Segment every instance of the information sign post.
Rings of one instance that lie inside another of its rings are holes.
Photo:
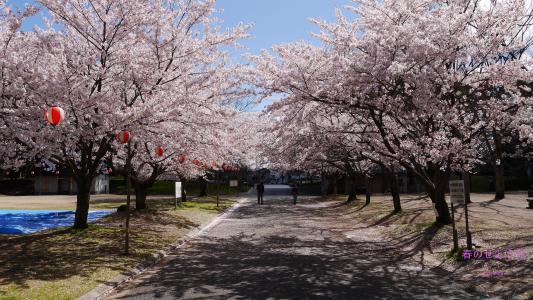
[[[455,215],[454,217],[455,211],[454,204],[464,203],[465,199],[464,186],[464,180],[454,180],[449,182],[450,194],[451,209],[452,215],[452,219],[453,241],[454,245],[453,246],[453,250],[455,253],[458,249],[458,235],[455,223]]]

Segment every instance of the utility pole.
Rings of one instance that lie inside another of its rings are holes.
[[[41,160],[39,171],[39,195],[42,195],[43,185],[42,170],[44,167],[43,163]]]
[[[472,201],[470,201],[470,177],[468,173],[468,172],[463,171],[462,178],[463,176],[464,184],[464,190],[465,196],[464,207],[465,215],[466,235],[467,249],[471,250],[472,248],[472,238],[471,233],[469,227],[468,208],[468,204]]]
[[[217,203],[217,207],[219,207],[219,200],[220,190],[219,192],[220,186],[219,188],[220,182],[220,171],[218,170],[215,171],[216,173],[217,195],[216,199]]]
[[[126,221],[125,244],[125,255],[129,255],[129,237],[130,217],[130,206],[131,202],[130,183],[130,179],[131,157],[131,145],[129,140],[128,139],[127,146],[126,171],[126,187],[127,193],[126,216]]]
[[[455,210],[454,207],[454,203],[453,198],[451,202],[452,218],[452,225],[453,243],[453,251],[454,253],[458,251],[458,235],[455,223],[455,218],[454,214]]]

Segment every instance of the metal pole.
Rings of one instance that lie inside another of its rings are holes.
[[[455,253],[458,249],[458,234],[456,228],[454,213],[455,209],[454,208],[453,200],[451,203],[452,219],[452,223],[453,241],[453,252]]]
[[[220,181],[219,183],[220,176],[220,172],[218,171],[216,171],[216,175],[217,187],[217,198],[216,196],[217,203],[217,207],[219,207],[219,187]]]
[[[175,195],[174,200],[175,210],[179,209],[178,208],[178,200],[179,202],[177,195],[176,197],[177,191],[178,190],[175,190]],[[183,191],[182,187],[183,183],[181,179],[181,178],[178,177],[179,182],[181,183],[180,186],[180,197],[182,196],[181,194]],[[176,189],[176,187],[174,188]],[[175,184],[176,186],[176,183]]]
[[[43,184],[42,175],[42,170],[43,166],[41,162],[41,166],[39,170],[39,195],[42,195]]]
[[[472,240],[471,233],[469,229],[468,208],[468,204],[470,201],[470,180],[469,175],[467,172],[463,172],[464,187],[465,197],[464,205],[465,215],[466,235],[467,249],[471,250],[472,248]]]
[[[187,200],[187,198],[185,186],[186,181],[185,178],[181,179],[180,177],[180,179],[182,183],[181,188],[181,190],[182,194],[181,192],[182,197],[181,198],[180,203],[186,202]]]
[[[129,255],[129,237],[130,217],[130,203],[131,199],[130,188],[130,166],[131,162],[130,160],[131,150],[130,143],[128,140],[127,147],[126,169],[126,186],[127,194],[126,215],[126,222],[125,243],[125,255]]]

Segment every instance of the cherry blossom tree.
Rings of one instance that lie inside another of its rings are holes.
[[[182,181],[197,177],[203,177],[209,172],[220,170],[224,163],[231,164],[238,156],[235,150],[242,149],[243,142],[238,143],[233,141],[241,141],[247,137],[242,135],[243,130],[233,131],[232,124],[238,124],[238,113],[225,106],[223,107],[214,107],[203,112],[197,111],[193,119],[186,114],[182,120],[175,119],[171,122],[166,122],[163,130],[144,132],[145,136],[137,137],[133,143],[131,177],[136,196],[136,209],[146,209],[146,190],[150,187],[163,175],[176,175]],[[121,151],[118,161],[124,164],[126,159],[126,151]],[[191,162],[197,158],[201,163],[197,166]],[[161,146],[162,154],[155,151]]]
[[[247,26],[238,26],[222,32],[216,25],[215,0],[203,1],[188,0],[168,1],[91,0],[79,1],[42,0],[37,2],[53,16],[51,26],[28,33],[11,65],[11,70],[18,70],[12,84],[17,86],[20,100],[10,104],[8,135],[28,157],[46,157],[72,173],[78,188],[74,228],[86,228],[91,184],[98,172],[101,163],[115,146],[116,132],[127,129],[140,146],[147,133],[163,132],[167,122],[180,122],[213,109],[216,103],[240,95],[239,81],[220,46],[234,47],[239,39],[246,36]],[[53,104],[65,109],[66,120],[54,128],[44,123],[42,113]],[[155,135],[147,141],[156,139]],[[201,135],[201,131],[193,134]]]
[[[294,169],[315,170],[325,174],[331,174],[334,182],[339,173],[347,176],[351,182],[351,188],[349,192],[348,203],[356,199],[357,175],[363,175],[366,179],[365,185],[367,189],[367,204],[370,200],[370,179],[379,167],[390,171],[394,210],[401,211],[398,183],[391,164],[366,154],[371,152],[364,141],[372,137],[373,131],[368,127],[360,126],[351,116],[341,111],[332,111],[330,107],[319,104],[300,102],[292,102],[290,106],[280,106],[276,104],[269,107],[267,117],[272,121],[263,131],[270,133],[271,138],[268,142],[268,147],[261,149],[263,154],[268,157],[273,167],[280,169]]]
[[[495,186],[495,199],[498,200],[505,198],[505,179],[504,172],[506,156],[514,156],[519,155],[524,156],[523,150],[526,145],[522,146],[519,141],[519,132],[520,124],[529,118],[519,114],[520,110],[529,108],[531,104],[509,103],[505,109],[506,113],[502,115],[498,113],[498,109],[494,110],[491,105],[486,105],[482,101],[476,106],[472,113],[476,115],[483,114],[482,118],[488,118],[490,120],[482,134],[483,148],[486,154],[484,160],[494,168]],[[528,66],[530,58],[526,51],[530,50],[531,38],[523,37],[526,42],[523,48],[510,53],[503,53],[487,62],[487,64],[506,64],[509,62],[519,62],[522,67],[529,70],[531,66]],[[531,89],[532,81],[528,82],[519,79],[517,85],[519,94],[526,99],[531,97]],[[508,96],[504,86],[487,86],[486,91],[490,93],[494,98],[500,98]]]
[[[9,127],[15,120],[10,116],[14,110],[11,104],[21,99],[22,90],[14,84],[17,73],[12,64],[20,59],[18,51],[23,44],[24,34],[21,30],[21,25],[25,18],[34,14],[38,11],[32,6],[26,6],[24,10],[15,11],[10,7],[6,5],[5,1],[0,1],[0,78],[1,86],[0,95],[1,101],[0,112],[0,135],[3,139],[0,143],[0,152],[3,156],[0,160],[0,164],[17,167],[24,163],[20,160],[14,159],[4,154],[8,153],[15,154],[14,156],[21,154],[16,144],[18,136],[14,139],[8,139],[10,131]]]
[[[316,20],[322,32],[315,35],[324,46],[299,43],[274,47],[275,56],[266,52],[250,58],[255,65],[256,83],[265,92],[265,97],[279,92],[285,97],[274,107],[283,107],[290,116],[317,106],[334,114],[347,113],[359,127],[368,127],[372,134],[363,142],[362,153],[368,157],[400,166],[415,176],[425,188],[434,205],[437,223],[446,224],[451,221],[445,198],[447,183],[452,171],[468,170],[480,161],[478,150],[482,132],[493,125],[496,119],[512,119],[517,117],[516,108],[531,108],[531,100],[524,97],[517,82],[529,82],[529,75],[521,60],[506,64],[487,64],[487,60],[528,47],[528,42],[513,38],[529,30],[529,23],[523,23],[525,17],[521,8],[526,6],[524,0],[496,1],[489,5],[480,5],[481,1],[382,1],[362,0],[347,8],[358,16],[350,20],[339,12],[337,22],[332,24]],[[528,135],[528,128],[522,125],[522,135]],[[496,93],[497,88],[503,89],[505,93]]]

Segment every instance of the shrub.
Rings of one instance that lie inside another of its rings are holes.
[[[30,179],[16,179],[12,180],[0,180],[0,193],[10,195],[25,195],[34,193],[34,180]]]

